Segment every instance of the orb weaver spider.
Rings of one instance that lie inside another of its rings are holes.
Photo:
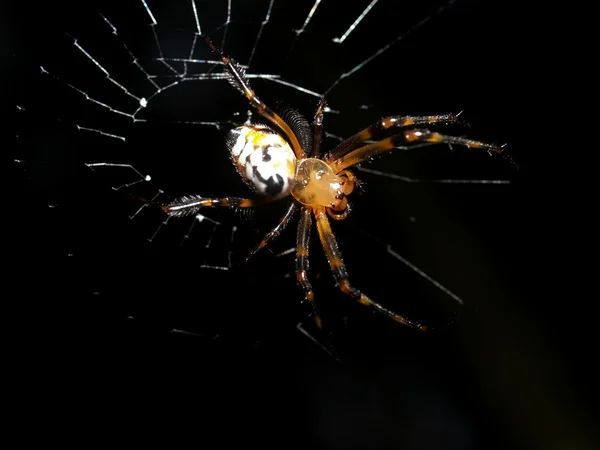
[[[245,96],[260,115],[283,132],[283,136],[267,125],[244,125],[230,131],[227,142],[231,158],[240,176],[259,197],[254,199],[234,197],[210,198],[198,195],[184,196],[160,207],[169,216],[182,217],[196,214],[199,209],[208,207],[247,208],[282,199],[291,195],[293,200],[279,221],[246,258],[246,263],[258,252],[279,236],[299,209],[300,215],[296,240],[296,278],[313,310],[316,325],[322,329],[322,320],[316,309],[313,290],[308,277],[309,261],[309,241],[314,217],[319,238],[338,287],[342,292],[362,304],[371,307],[395,321],[419,331],[426,331],[428,327],[391,310],[374,301],[350,284],[348,273],[329,220],[344,220],[351,210],[347,198],[360,183],[349,168],[396,148],[399,144],[427,143],[431,144],[448,143],[500,153],[503,147],[460,137],[441,134],[427,129],[412,127],[454,123],[458,121],[458,114],[445,114],[426,116],[392,116],[384,118],[341,142],[333,149],[321,156],[320,146],[323,135],[323,119],[326,103],[324,97],[320,100],[311,126],[298,112],[289,111],[281,117],[259,99],[248,83],[244,69],[214,46],[207,36],[203,36],[212,52],[219,57],[226,69],[229,82]],[[379,134],[394,127],[402,130],[391,136],[372,143],[365,143]]]

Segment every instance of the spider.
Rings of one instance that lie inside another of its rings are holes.
[[[196,214],[199,209],[212,207],[247,208],[293,196],[293,200],[279,221],[246,258],[246,263],[260,250],[277,238],[299,210],[300,216],[297,230],[295,270],[298,283],[303,290],[305,298],[312,307],[316,325],[322,329],[322,320],[316,309],[314,293],[308,276],[309,262],[309,243],[313,221],[338,288],[345,294],[362,304],[371,307],[395,321],[419,331],[427,331],[427,326],[393,311],[374,301],[351,284],[338,244],[329,220],[344,220],[350,212],[348,197],[360,183],[349,168],[396,148],[402,144],[457,144],[470,148],[483,149],[491,153],[502,153],[502,147],[461,137],[446,135],[427,129],[428,125],[458,122],[458,114],[445,114],[426,116],[392,116],[384,118],[339,143],[335,148],[321,156],[321,142],[323,135],[323,119],[326,103],[324,97],[320,100],[311,126],[298,112],[288,111],[280,116],[259,99],[250,86],[244,70],[238,63],[223,54],[211,41],[208,36],[203,36],[210,49],[224,64],[230,84],[242,93],[259,114],[279,130],[260,124],[247,124],[231,130],[226,141],[230,156],[239,174],[258,197],[253,199],[234,197],[210,198],[198,195],[185,196],[160,206],[168,216],[182,217]],[[369,144],[365,142],[391,128],[399,128],[399,133]]]

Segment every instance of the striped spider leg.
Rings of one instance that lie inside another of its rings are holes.
[[[244,71],[235,61],[221,54],[208,37],[204,37],[209,47],[222,60],[231,84],[246,96],[258,113],[282,132],[285,138],[268,126],[258,124],[241,126],[230,131],[227,142],[232,161],[247,184],[259,197],[255,199],[233,197],[209,198],[195,195],[182,197],[162,207],[166,214],[178,217],[195,214],[199,209],[209,207],[248,208],[293,196],[285,213],[279,221],[247,257],[247,261],[280,235],[299,209],[300,213],[296,242],[296,277],[306,299],[312,306],[317,327],[322,328],[322,320],[315,307],[315,297],[308,277],[310,236],[314,217],[319,238],[338,287],[341,291],[361,304],[371,307],[395,321],[419,331],[426,331],[428,327],[382,306],[351,285],[347,270],[329,220],[344,220],[350,211],[347,197],[360,182],[348,168],[403,145],[448,143],[498,153],[503,149],[495,145],[431,131],[424,127],[430,125],[456,123],[459,115],[447,114],[427,116],[391,116],[378,121],[342,142],[322,157],[320,149],[323,132],[323,118],[326,104],[323,98],[318,105],[312,126],[295,111],[287,111],[282,117],[274,112],[256,96],[249,84]],[[372,143],[364,144],[382,132],[399,127],[399,133]]]
[[[245,70],[238,65],[235,61],[223,55],[219,49],[213,45],[208,36],[203,36],[212,52],[216,54],[221,60],[225,66],[228,74],[230,83],[246,96],[258,113],[273,123],[284,132],[290,143],[297,158],[303,158],[307,156],[300,144],[296,135],[285,121],[258,98],[251,88],[245,75]]]

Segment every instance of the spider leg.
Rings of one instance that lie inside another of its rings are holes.
[[[401,144],[408,144],[418,142],[423,142],[433,144],[447,143],[448,144],[458,144],[470,148],[481,149],[500,154],[502,153],[502,146],[477,141],[461,137],[446,135],[435,132],[425,129],[412,129],[397,134],[377,142],[363,146],[345,155],[330,162],[329,165],[333,168],[334,172],[338,173],[345,169],[370,159],[382,153],[392,150]]]
[[[293,217],[296,212],[298,208],[298,204],[292,201],[286,212],[277,224],[249,254],[246,259],[247,264],[256,254],[259,251],[265,247],[279,236]]]
[[[392,311],[379,304],[372,300],[360,291],[350,285],[349,277],[338,246],[337,241],[328,220],[325,207],[314,207],[314,213],[316,218],[319,237],[328,259],[334,277],[341,291],[345,294],[351,297],[363,305],[369,306],[397,322],[420,331],[427,331],[427,326]]]
[[[314,318],[317,326],[320,330],[322,327],[322,320],[316,308],[312,286],[308,279],[309,261],[309,250],[310,236],[312,221],[312,211],[310,207],[303,206],[301,210],[301,216],[299,221],[297,234],[296,273],[298,283],[304,291],[305,299],[310,303],[313,310]]]
[[[272,197],[263,197],[255,199],[248,199],[236,197],[210,198],[197,195],[191,195],[179,198],[165,205],[161,205],[161,209],[170,216],[180,217],[184,217],[196,214],[202,208],[211,207],[240,208],[246,208],[261,205],[276,200]]]
[[[357,147],[362,143],[372,138],[382,132],[393,127],[400,128],[415,125],[430,125],[442,123],[445,124],[454,123],[458,121],[459,114],[446,114],[426,116],[392,116],[384,118],[338,144],[335,148],[326,154],[324,158],[325,162],[330,162],[344,155]]]
[[[323,119],[325,107],[327,103],[323,97],[319,103],[314,117],[313,124],[314,133],[313,136],[313,145],[310,157],[316,158],[320,158],[320,147],[322,139],[323,131]]]
[[[305,158],[306,154],[302,148],[296,136],[286,122],[257,97],[253,90],[250,86],[244,69],[233,60],[223,55],[219,49],[213,45],[208,36],[203,36],[212,52],[218,56],[226,67],[229,74],[229,82],[247,97],[258,113],[280,128],[289,140],[296,156],[299,159]]]

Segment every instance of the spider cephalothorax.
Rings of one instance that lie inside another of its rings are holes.
[[[323,131],[323,117],[326,103],[324,99],[320,101],[311,127],[298,113],[289,111],[281,117],[261,101],[250,87],[243,69],[231,59],[225,56],[205,37],[210,48],[221,60],[225,67],[231,84],[245,95],[260,115],[277,128],[279,132],[266,125],[250,124],[236,128],[229,133],[227,143],[232,161],[247,184],[260,197],[252,199],[234,197],[210,198],[196,195],[183,197],[161,207],[168,215],[180,217],[195,214],[200,208],[213,207],[244,208],[292,197],[285,214],[247,258],[248,260],[277,237],[296,213],[300,211],[296,245],[296,277],[313,309],[317,325],[321,328],[321,319],[315,308],[313,291],[308,276],[309,239],[314,218],[320,240],[339,289],[345,294],[403,324],[421,331],[427,330],[426,326],[388,309],[373,300],[352,286],[328,218],[339,220],[346,218],[349,212],[348,196],[359,183],[349,168],[403,145],[448,143],[499,153],[503,150],[500,146],[444,134],[418,127],[452,123],[458,120],[458,115],[446,114],[427,116],[393,116],[384,118],[338,144],[335,148],[321,156],[320,148]],[[377,141],[371,142],[379,133],[395,128],[401,129],[398,133]]]

